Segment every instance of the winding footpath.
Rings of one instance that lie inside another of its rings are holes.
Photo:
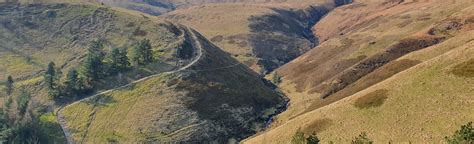
[[[198,49],[197,52],[197,56],[195,56],[194,60],[185,66],[180,68],[176,70],[160,73],[148,76],[137,80],[122,86],[111,89],[93,94],[92,95],[59,108],[56,112],[56,116],[58,121],[65,136],[68,144],[74,144],[74,140],[72,138],[71,133],[67,127],[66,126],[66,121],[61,113],[63,109],[75,104],[89,100],[94,98],[95,97],[121,89],[128,87],[135,84],[149,79],[155,77],[159,76],[163,74],[170,74],[180,72],[187,69],[192,66],[200,60],[203,54],[202,44],[201,43],[196,36],[194,31],[193,31],[188,28],[186,28],[187,30],[190,34],[193,42],[194,42],[195,46],[192,46]],[[181,29],[183,37],[187,32]],[[181,28],[185,28],[186,27],[180,26]]]
[[[111,89],[93,94],[92,95],[64,106],[60,107],[56,112],[57,120],[66,138],[68,144],[73,144],[75,143],[71,135],[72,134],[66,126],[66,121],[61,113],[63,109],[75,104],[89,100],[101,95],[125,88],[140,82],[165,74],[171,74],[179,72],[186,70],[198,62],[202,58],[203,54],[203,50],[201,42],[196,35],[196,32],[184,26],[180,25],[180,29],[182,32],[181,38],[182,36],[185,41],[186,39],[186,34],[189,34],[191,36],[191,40],[195,44],[192,48],[197,48],[197,53],[194,59],[188,64],[178,69],[171,71],[156,74],[145,77],[142,78],[122,86]],[[196,70],[188,70],[190,71],[199,72],[215,70],[230,68],[242,64],[241,62],[237,62],[237,63],[226,66],[215,68]],[[191,125],[180,129],[172,133],[171,135],[174,135],[186,129],[199,125],[204,123],[199,123],[197,124]],[[81,141],[85,139],[83,137]]]

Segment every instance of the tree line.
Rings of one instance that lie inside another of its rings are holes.
[[[63,98],[73,98],[81,94],[91,92],[97,82],[106,77],[113,76],[131,69],[132,64],[137,67],[148,64],[154,61],[152,47],[149,39],[140,40],[129,53],[126,49],[113,48],[108,54],[104,50],[104,45],[102,41],[98,40],[92,41],[88,48],[88,52],[78,69],[72,68],[67,72],[65,80],[61,81],[62,74],[60,69],[56,67],[54,62],[49,63],[44,76],[45,85],[48,90],[48,94],[52,99]]]

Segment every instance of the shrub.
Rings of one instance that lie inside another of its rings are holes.
[[[447,143],[452,144],[473,144],[474,142],[474,129],[472,125],[472,122],[468,122],[466,125],[462,125],[460,130],[458,130],[450,137],[445,137]]]
[[[352,140],[351,144],[373,144],[373,141],[369,138],[368,137],[366,133],[367,132],[363,132],[358,136],[353,139],[355,140]]]

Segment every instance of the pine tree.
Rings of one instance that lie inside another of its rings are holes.
[[[130,66],[130,64],[126,55],[128,53],[125,51],[120,51],[119,49],[115,48],[114,47],[107,57],[106,61],[110,68],[109,69],[109,73],[114,74],[124,71]]]
[[[96,55],[91,53],[89,53],[86,57],[82,64],[81,73],[86,79],[86,81],[90,84],[92,84],[92,82],[98,80],[100,77],[102,73],[102,71],[101,71],[103,67],[102,60],[100,57],[100,55]]]
[[[48,94],[51,98],[55,98],[59,97],[60,93],[57,87],[57,82],[59,79],[60,75],[59,75],[61,72],[56,71],[54,62],[50,62],[48,65],[48,67],[44,75],[44,78],[46,86],[48,89]]]
[[[13,93],[13,89],[14,87],[13,86],[14,82],[12,77],[10,76],[7,77],[6,88],[6,93],[8,96],[11,95],[12,91]]]
[[[131,55],[132,61],[135,65],[142,65],[147,64],[154,61],[152,48],[151,45],[150,40],[147,39],[143,39],[145,40],[141,40],[135,47],[133,47]]]
[[[153,60],[153,53],[150,41],[151,40],[145,39],[143,40],[142,40],[141,44],[141,48],[143,55],[143,59],[144,63],[148,63],[153,62],[154,58]]]
[[[101,40],[94,40],[94,42],[93,40],[89,46],[88,51],[91,54],[97,55],[98,56],[103,57],[105,56],[105,52],[103,51],[104,45]]]
[[[17,104],[17,109],[19,113],[19,114],[22,118],[26,112],[30,98],[31,97],[30,93],[23,89],[21,93],[17,98],[16,100]]]
[[[74,97],[76,94],[78,87],[78,75],[77,70],[73,69],[71,69],[70,71],[69,69],[66,79],[65,83],[64,81],[66,88],[66,92],[70,97]]]

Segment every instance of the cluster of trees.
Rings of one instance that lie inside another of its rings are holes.
[[[98,40],[92,42],[88,48],[88,52],[79,69],[72,69],[67,72],[66,78],[61,84],[60,80],[61,76],[61,71],[55,67],[54,61],[49,64],[44,76],[45,84],[48,89],[50,97],[55,98],[74,97],[79,94],[88,92],[92,90],[96,82],[105,77],[111,76],[130,70],[132,63],[135,66],[145,65],[154,61],[152,49],[150,41],[148,39],[144,39],[135,45],[129,54],[126,49],[113,48],[108,54],[104,50],[104,44]],[[126,56],[130,54],[130,58]]]
[[[36,143],[40,140],[39,133],[37,129],[34,124],[37,120],[32,112],[28,107],[30,103],[31,94],[22,87],[20,94],[14,98],[13,94],[14,88],[14,82],[12,77],[8,75],[7,81],[5,85],[5,92],[8,96],[4,102],[4,106],[0,110],[0,143],[25,143],[23,142],[32,143]],[[16,105],[13,104],[15,101]]]

